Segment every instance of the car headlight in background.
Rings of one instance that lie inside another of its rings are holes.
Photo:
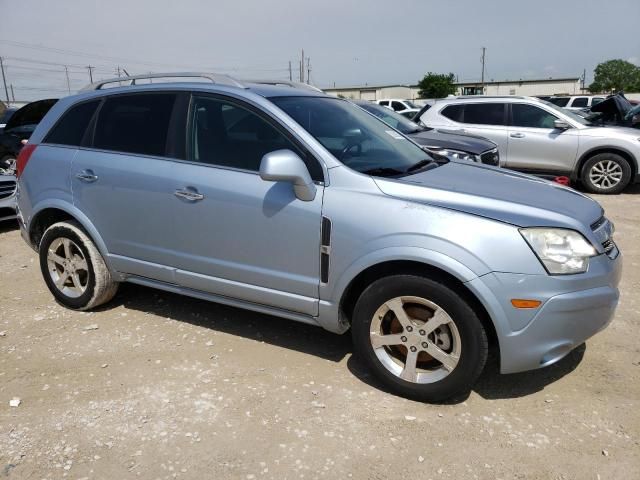
[[[428,151],[449,159],[450,160],[463,160],[467,161],[480,162],[480,157],[471,153],[453,149],[440,149],[424,148]]]
[[[584,238],[580,233],[572,230],[557,228],[524,228],[519,231],[550,274],[573,274],[586,272],[589,265],[589,258],[597,255],[597,252],[591,243]]]

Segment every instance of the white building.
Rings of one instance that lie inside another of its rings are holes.
[[[461,82],[456,84],[458,95],[476,95],[480,94],[491,95],[508,95],[531,96],[545,95],[576,94],[582,93],[580,78],[553,78],[533,80],[524,80],[486,81],[483,93],[481,82]],[[352,87],[328,88],[323,90],[328,94],[353,99],[374,100],[386,98],[417,99],[419,90],[418,85],[394,85],[372,86],[365,85]]]

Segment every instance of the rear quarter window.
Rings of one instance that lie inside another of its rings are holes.
[[[75,146],[80,146],[87,128],[101,100],[95,100],[76,105],[67,110],[45,138],[45,143],[57,144]]]

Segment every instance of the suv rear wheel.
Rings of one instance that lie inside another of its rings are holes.
[[[370,285],[361,295],[356,304],[352,324],[352,333],[355,351],[368,365],[376,376],[387,386],[400,395],[423,401],[437,402],[467,391],[471,388],[484,367],[488,351],[488,345],[486,333],[476,313],[462,297],[448,286],[430,279],[412,275],[397,275],[380,279]]]
[[[107,302],[113,298],[118,288],[118,283],[114,281],[101,255],[93,242],[75,221],[55,223],[46,230],[39,245],[39,257],[41,269],[46,285],[59,303],[66,307],[77,310],[87,310]]]
[[[619,155],[614,153],[601,153],[589,158],[583,167],[581,180],[586,189],[591,193],[610,194],[615,194],[621,192],[628,184],[631,178],[632,173],[631,168],[626,159]]]

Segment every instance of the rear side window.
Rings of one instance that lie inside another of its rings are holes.
[[[458,122],[462,122],[463,120],[464,105],[458,104],[454,104],[446,107],[442,110],[441,114],[446,117],[454,121]]]
[[[101,100],[94,100],[76,105],[69,109],[56,124],[46,138],[44,142],[55,144],[77,146],[81,145],[83,137],[90,122]]]
[[[577,108],[586,107],[588,104],[588,98],[586,97],[578,97],[574,99],[571,105],[571,106]]]
[[[380,103],[379,101],[380,105],[387,106],[389,106],[389,102],[387,101],[380,101]]]
[[[555,98],[553,97],[549,99],[550,102],[560,107],[565,107],[568,103],[570,98],[568,97],[557,97]]]
[[[464,113],[463,122],[471,124],[492,125],[506,125],[504,112],[505,110],[503,103],[474,103],[464,105]]]
[[[402,103],[395,101],[393,101],[391,107],[392,105],[393,110],[398,111],[405,110],[406,108]]]
[[[177,95],[169,93],[125,95],[107,98],[99,113],[95,131],[94,148],[157,156],[165,156],[169,126],[173,108]]]

